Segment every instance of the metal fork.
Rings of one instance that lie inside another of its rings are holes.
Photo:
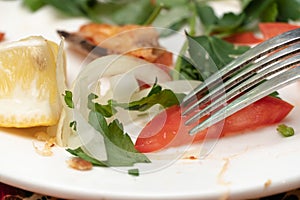
[[[206,81],[202,83],[184,98],[182,105],[187,108],[182,115],[187,115],[207,103],[208,105],[192,116],[186,122],[186,126],[198,120],[203,116],[210,115],[207,119],[201,122],[190,130],[189,134],[194,134],[222,120],[243,108],[271,93],[300,79],[300,28],[282,34],[268,40],[252,48],[245,53],[211,76]],[[197,95],[202,97],[194,103],[193,101]]]

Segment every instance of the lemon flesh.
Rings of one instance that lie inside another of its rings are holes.
[[[58,51],[58,45],[39,36],[34,36],[10,43],[7,43],[0,46],[0,126],[5,127],[22,127],[45,126],[49,126],[54,125],[58,122],[61,110],[61,105],[56,78],[56,58]]]

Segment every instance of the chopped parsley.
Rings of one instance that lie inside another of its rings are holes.
[[[73,95],[71,91],[65,91],[64,98],[64,100],[66,104],[69,108],[74,108],[74,104],[72,99],[73,97]]]
[[[284,124],[280,124],[280,126],[279,124],[276,130],[281,134],[281,135],[285,137],[289,137],[294,135],[294,130],[293,128],[288,126]]]
[[[134,169],[130,169],[128,170],[128,174],[134,176],[139,176],[139,169],[135,168]]]
[[[165,108],[179,104],[184,96],[183,94],[176,94],[168,89],[162,89],[160,85],[154,84],[147,96],[140,99],[140,100],[127,103],[119,103],[113,100],[109,100],[105,106],[93,101],[99,97],[93,93],[88,96],[88,103],[87,108],[89,111],[88,123],[103,136],[107,156],[107,160],[98,160],[85,153],[84,147],[79,147],[76,149],[72,149],[68,148],[67,151],[72,154],[90,162],[95,166],[132,166],[136,163],[150,163],[151,161],[143,154],[137,151],[129,135],[125,131],[124,133],[123,125],[116,119],[109,123],[105,119],[112,116],[117,112],[116,108],[119,107],[129,110],[144,111],[156,104],[159,104]],[[66,91],[65,102],[68,105],[74,105],[72,98],[72,91]],[[138,169],[132,169],[128,171],[128,173],[135,176],[139,175]],[[76,130],[77,121],[70,122],[70,127]]]

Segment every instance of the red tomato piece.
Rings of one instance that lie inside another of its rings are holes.
[[[223,39],[231,43],[233,43],[239,45],[254,45],[259,43],[263,41],[263,39],[256,37],[254,33],[252,32],[243,32],[239,33],[236,33],[225,38]]]
[[[4,36],[5,34],[1,32],[0,33],[0,41],[4,40]]]
[[[268,23],[261,23],[259,24],[259,28],[261,32],[262,33],[265,40],[273,37],[288,31],[293,30],[299,28],[300,28],[300,26],[294,25],[288,23],[276,22],[272,22]]]
[[[151,120],[143,129],[136,140],[135,147],[137,150],[143,153],[152,152],[172,147],[194,143],[203,141],[207,135],[207,137],[216,138],[234,134],[238,134],[249,130],[253,130],[257,128],[275,124],[283,120],[293,108],[292,105],[278,98],[268,96],[263,98],[243,109],[228,117],[223,121],[205,130],[200,132],[193,136],[189,136],[188,132],[197,122],[193,125],[185,126],[184,124],[188,117],[181,116],[181,110],[180,106],[173,106],[160,113]],[[209,130],[209,137],[208,133]]]
[[[170,52],[166,51],[156,59],[153,63],[155,63],[160,64],[165,66],[169,66],[169,67],[173,65],[173,54]]]
[[[148,84],[141,80],[137,79],[137,81],[139,85],[139,89],[141,90],[146,89],[151,87],[152,86]]]

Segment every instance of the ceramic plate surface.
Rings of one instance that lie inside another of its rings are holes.
[[[70,154],[60,147],[53,147],[53,156],[43,157],[36,153],[34,148],[35,140],[32,133],[36,132],[36,129],[23,130],[9,129],[0,129],[0,151],[1,155],[0,174],[0,181],[18,187],[39,193],[67,199],[194,199],[229,199],[252,198],[272,194],[295,188],[300,187],[300,144],[300,122],[300,82],[287,87],[280,91],[282,97],[296,107],[283,122],[294,128],[296,133],[293,137],[284,138],[276,132],[276,126],[272,126],[237,136],[224,138],[218,141],[210,153],[204,159],[188,159],[192,156],[198,157],[198,151],[201,145],[192,147],[180,158],[167,159],[164,155],[156,160],[149,168],[150,170],[137,177],[131,176],[117,168],[95,168],[89,171],[79,171],[69,168],[66,161],[70,158]],[[0,31],[6,32],[6,41],[13,41],[33,35],[41,35],[47,39],[59,42],[59,38],[55,31],[60,29],[74,31],[88,20],[80,18],[68,18],[59,14],[50,8],[45,7],[37,12],[31,13],[23,8],[19,1],[0,1]],[[68,79],[70,83],[76,76],[80,69],[82,58],[67,48]],[[162,42],[166,47],[174,45],[172,37]],[[230,4],[224,5],[220,4],[219,8],[225,9],[229,8]],[[170,150],[167,154],[178,153],[179,149]]]

